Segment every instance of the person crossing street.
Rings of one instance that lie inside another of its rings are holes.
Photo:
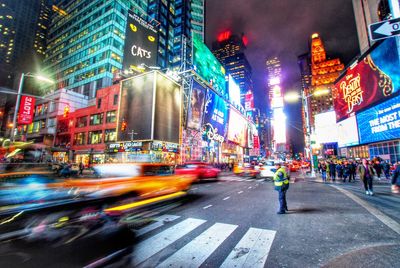
[[[284,167],[279,163],[275,165],[277,169],[275,173],[273,178],[274,182],[275,190],[278,191],[279,197],[279,202],[280,208],[277,214],[285,214],[288,210],[286,198],[286,191],[288,190],[289,186],[289,182],[287,173]]]

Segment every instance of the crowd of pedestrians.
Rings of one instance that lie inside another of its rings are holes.
[[[356,178],[356,174],[358,174],[360,179],[363,183],[366,195],[373,195],[373,179],[381,180],[382,179],[391,180],[392,188],[392,192],[397,193],[399,192],[400,176],[400,162],[393,166],[388,162],[377,158],[372,160],[363,159],[360,161],[356,161],[344,159],[338,160],[322,160],[318,162],[317,170],[320,174],[323,182],[331,181],[335,182],[336,180],[344,182],[355,182]]]

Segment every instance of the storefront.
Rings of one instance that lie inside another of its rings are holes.
[[[240,146],[237,144],[230,142],[226,142],[222,144],[222,162],[227,163],[231,162],[234,163],[242,163],[244,159],[244,149]]]
[[[53,160],[56,162],[68,162],[68,152],[53,152],[52,157],[53,155]]]
[[[185,162],[190,161],[201,160],[202,158],[202,150],[204,141],[202,140],[202,136],[200,131],[193,130],[189,129],[187,129],[182,131],[182,161]]]
[[[74,160],[75,163],[78,164],[82,162],[86,167],[90,166],[90,164],[102,164],[106,162],[106,157],[105,153],[101,151],[88,150],[84,150],[82,151],[75,151]]]
[[[359,146],[340,148],[339,151],[339,156],[343,158],[352,159],[360,159],[364,158],[369,159],[370,156],[369,155],[368,146],[366,145],[362,145],[364,146]]]

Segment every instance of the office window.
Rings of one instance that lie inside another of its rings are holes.
[[[115,129],[106,129],[105,132],[105,142],[112,142],[117,140],[117,136],[116,131]]]
[[[100,109],[101,107],[102,100],[100,97],[97,101],[97,108]]]
[[[100,114],[94,114],[90,116],[90,125],[99,125],[103,123],[103,113],[98,113]]]
[[[74,134],[74,142],[73,140],[74,145],[84,145],[86,140],[86,133],[82,132],[80,133],[78,133]]]
[[[117,105],[118,103],[118,96],[120,95],[116,94],[115,93],[113,101],[113,105]]]
[[[98,144],[102,142],[102,132],[100,129],[99,131],[95,131],[89,132],[88,139],[88,144]]]
[[[76,125],[74,126],[79,127],[83,127],[87,126],[87,120],[88,116],[85,116],[77,118],[76,123]]]
[[[116,111],[114,110],[115,111],[111,111],[107,112],[106,117],[106,123],[112,123],[116,122]]]

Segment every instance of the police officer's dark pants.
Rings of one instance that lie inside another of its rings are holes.
[[[286,193],[287,189],[283,188],[285,187],[280,187],[279,191],[278,189],[279,197],[279,201],[280,207],[279,212],[285,212],[285,208],[287,210]]]

